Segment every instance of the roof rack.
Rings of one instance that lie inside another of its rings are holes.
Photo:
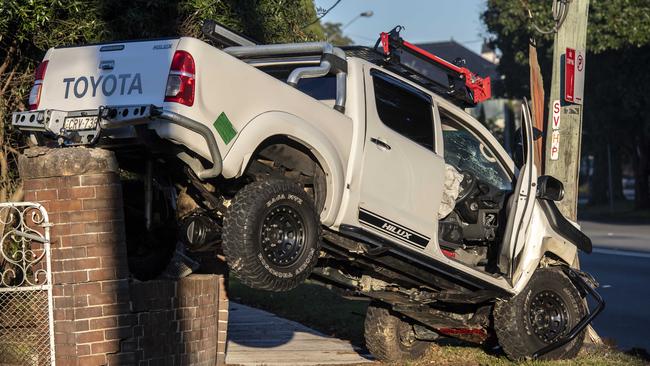
[[[403,26],[397,26],[389,32],[382,32],[374,47],[375,52],[379,52],[378,48],[381,44],[381,54],[383,54],[383,66],[391,69],[425,87],[437,93],[441,93],[459,104],[473,106],[491,97],[491,86],[489,77],[482,78],[463,66],[465,60],[460,60],[455,64],[447,61],[402,39],[399,34]],[[420,72],[404,64],[401,60],[402,53],[407,53],[444,72],[449,80],[447,86],[426,76]]]

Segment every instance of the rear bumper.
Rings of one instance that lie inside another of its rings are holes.
[[[206,125],[176,113],[151,105],[127,105],[125,106],[102,106],[96,110],[64,111],[50,109],[12,113],[12,125],[22,131],[44,132],[57,139],[60,145],[70,146],[79,145],[90,145],[96,143],[103,131],[139,125],[146,125],[152,122],[163,120],[189,130],[198,134],[204,138],[208,147],[213,166],[206,169],[200,160],[192,157],[183,151],[176,156],[184,161],[194,172],[199,179],[207,179],[219,176],[222,171],[222,158],[214,134]],[[96,117],[96,123],[84,129],[66,130],[65,125],[65,120],[72,117]]]

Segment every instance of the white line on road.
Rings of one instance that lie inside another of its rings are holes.
[[[600,248],[594,248],[593,253],[601,254],[614,255],[631,257],[644,258],[649,258],[650,260],[650,253],[644,252],[639,252],[623,250],[610,249]]]

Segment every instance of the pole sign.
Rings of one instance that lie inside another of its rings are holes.
[[[560,127],[560,119],[561,115],[560,110],[561,107],[560,100],[554,100],[552,106],[552,129],[557,131]]]
[[[578,104],[583,104],[584,86],[585,56],[584,51],[570,48],[566,48],[565,57],[565,94],[564,98],[566,102]]]
[[[560,133],[557,129],[552,131],[551,150],[551,160],[555,160],[554,161],[559,159],[560,139]]]

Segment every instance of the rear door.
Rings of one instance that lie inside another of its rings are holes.
[[[510,200],[508,211],[508,217],[505,232],[503,245],[501,247],[498,259],[498,266],[501,272],[505,274],[511,280],[519,261],[518,255],[522,250],[526,243],[526,235],[528,231],[535,201],[536,192],[535,187],[537,180],[538,173],[534,162],[533,139],[533,129],[529,106],[525,99],[522,108],[523,117],[521,130],[523,157],[523,164],[520,168],[512,198]]]
[[[48,63],[43,83],[39,109],[55,109],[69,111],[95,109],[102,105],[116,105],[147,104],[162,105],[171,63],[179,39],[161,39],[163,40],[141,41],[73,47],[54,48],[49,50],[46,56]]]
[[[367,120],[360,193],[359,220],[361,226],[375,234],[414,250],[424,250],[432,239],[437,239],[437,212],[440,204],[444,174],[444,159],[436,153],[434,130],[435,131],[433,107],[431,96],[407,83],[376,69],[366,71],[366,96]]]

